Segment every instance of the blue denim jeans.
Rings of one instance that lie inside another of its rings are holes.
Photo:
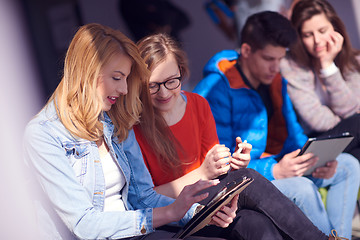
[[[296,177],[272,181],[275,186],[285,195],[296,204],[315,225],[326,234],[330,233],[331,229],[336,229],[339,236],[351,238],[352,219],[355,209],[356,202],[360,181],[360,169],[358,160],[350,154],[342,153],[337,157],[338,165],[335,175],[329,179],[318,179],[311,177]],[[328,191],[326,200],[327,206],[325,208],[318,190],[321,187],[327,187]]]

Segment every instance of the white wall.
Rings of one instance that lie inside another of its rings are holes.
[[[1,239],[35,239],[35,221],[33,213],[33,209],[28,197],[32,190],[25,188],[25,179],[21,170],[22,166],[21,161],[21,142],[24,126],[34,113],[39,110],[40,98],[39,86],[36,85],[38,76],[34,69],[33,60],[27,37],[18,6],[14,0],[0,0],[0,30],[1,34],[0,43],[0,85],[0,102],[1,106],[0,129],[0,150],[1,154],[0,161],[0,187],[1,191],[0,206],[0,227]]]
[[[354,20],[350,22],[354,25],[352,26],[351,26],[349,30],[351,33],[353,46],[359,49],[360,49],[360,1],[358,0],[352,0],[352,6],[354,10],[354,14],[355,16]],[[350,23],[348,21],[347,23],[350,27]]]
[[[335,9],[338,15],[339,15],[346,26],[347,31],[350,37],[353,47],[360,49],[360,1],[358,0],[328,0],[332,5]]]

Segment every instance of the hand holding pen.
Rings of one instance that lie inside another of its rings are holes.
[[[230,164],[232,169],[246,168],[248,165],[251,159],[250,154],[252,147],[252,145],[248,143],[247,143],[246,139],[243,143],[240,137],[237,137],[236,140],[236,146],[235,151],[232,155],[231,161]]]

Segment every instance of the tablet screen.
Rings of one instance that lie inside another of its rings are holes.
[[[328,136],[316,138],[309,138],[302,149],[299,155],[309,153],[313,153],[314,155],[320,157],[316,164],[307,170],[303,175],[311,175],[314,170],[319,167],[325,166],[327,162],[331,161],[336,159],[339,154],[343,152],[343,151],[348,145],[352,141],[353,137],[348,132],[342,133],[344,134],[333,136]]]

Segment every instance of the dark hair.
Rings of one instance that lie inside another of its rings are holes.
[[[302,42],[301,37],[302,26],[304,22],[310,19],[314,16],[320,14],[324,14],[329,21],[332,25],[335,31],[340,33],[344,39],[342,50],[340,52],[336,57],[334,61],[339,68],[341,72],[345,71],[346,69],[351,70],[355,70],[360,71],[360,67],[355,57],[360,52],[354,49],[353,49],[348,35],[344,24],[340,18],[337,14],[335,10],[329,2],[325,0],[303,0],[295,4],[291,18],[291,22],[297,32],[299,36],[298,42],[292,47],[291,51],[291,55],[293,59],[303,66],[312,67],[313,63],[312,61],[312,57],[306,50]]]
[[[173,1],[163,0],[120,0],[119,5],[120,14],[124,20],[130,31],[134,35],[135,42],[148,35],[162,32],[167,33],[176,39],[179,39],[180,33],[190,25],[191,21],[189,17],[185,11],[178,7],[176,3],[174,5]]]
[[[252,51],[254,51],[265,48],[268,45],[279,46],[287,48],[296,41],[297,37],[295,29],[292,26],[289,20],[280,14],[276,12],[268,11],[264,11],[252,15],[248,18],[245,24],[241,33],[241,44],[246,43],[251,46]]]

